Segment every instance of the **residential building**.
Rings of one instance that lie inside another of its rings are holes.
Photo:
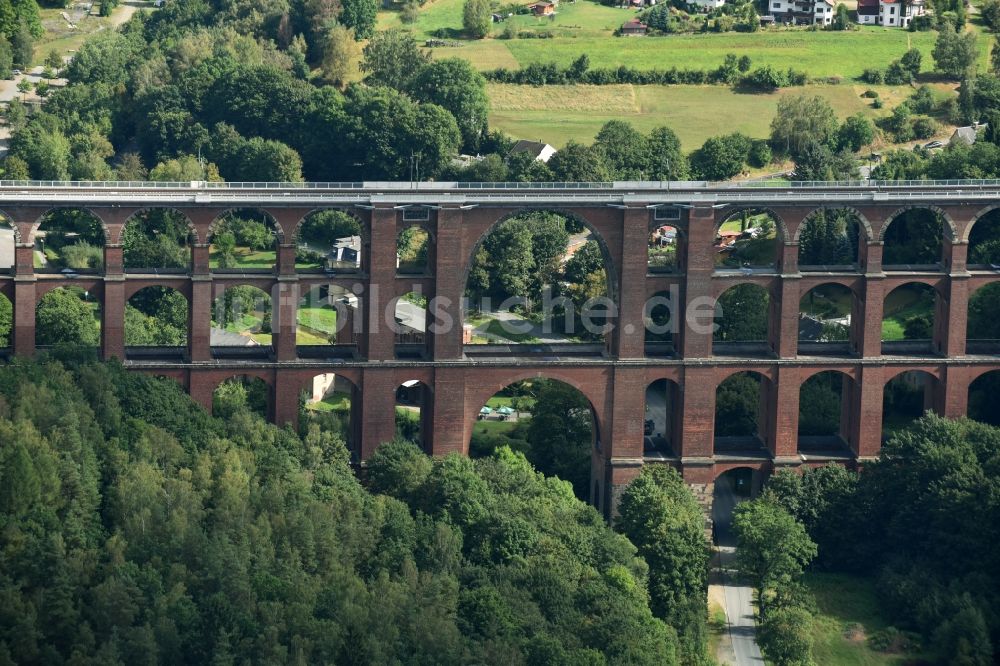
[[[834,6],[834,0],[770,0],[769,12],[774,18],[775,22],[802,25],[814,24],[819,25],[828,25],[832,23]]]
[[[646,34],[648,26],[638,19],[634,18],[626,22],[621,26],[620,33],[624,36],[642,36]]]
[[[951,144],[962,142],[968,145],[972,145],[978,140],[978,130],[986,127],[986,124],[977,123],[973,125],[956,128],[949,140]]]
[[[547,162],[558,151],[553,147],[546,143],[536,141],[524,140],[519,140],[514,145],[509,152],[508,156],[520,153],[528,153],[537,161]]]
[[[541,0],[527,6],[535,16],[543,16],[554,15],[556,7],[554,3],[547,0]]]
[[[900,0],[859,0],[857,8],[857,19],[860,24],[869,25],[880,25],[888,27],[894,27],[907,28],[912,18],[925,14],[925,5],[924,0],[908,0],[904,2]]]

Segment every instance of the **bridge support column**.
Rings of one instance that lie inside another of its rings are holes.
[[[360,443],[358,449],[361,462],[367,460],[381,444],[391,441],[395,435],[395,400],[396,380],[394,370],[390,368],[366,368],[362,374]]]
[[[13,331],[13,338],[12,342],[15,355],[26,357],[33,356],[35,351],[36,321],[36,282],[33,275],[23,276],[18,275],[14,278]]]
[[[460,250],[462,246],[462,230],[464,211],[457,208],[443,208],[437,211],[437,232],[435,242],[437,250],[433,253],[435,286],[429,306],[427,322],[428,334],[432,336],[432,350],[434,360],[459,359],[463,358],[462,301],[464,290],[464,267],[466,258]]]
[[[396,209],[391,208],[378,208],[371,211],[371,238],[369,267],[370,278],[368,294],[362,295],[362,305],[366,324],[365,328],[367,356],[369,360],[392,360],[395,356],[395,333],[387,322],[386,311],[395,296],[397,217]]]
[[[191,362],[202,362],[211,360],[211,339],[210,334],[213,297],[212,281],[208,275],[202,276],[194,275],[191,282],[191,301],[189,305],[189,348],[188,352]]]
[[[714,426],[717,380],[714,368],[693,366],[685,368],[681,400],[682,407],[679,417],[681,421],[681,435],[677,451],[686,467],[691,462],[696,463],[700,460],[710,460],[714,453]]]
[[[706,313],[711,313],[714,306],[711,283],[715,258],[711,249],[714,243],[716,223],[715,210],[710,207],[698,207],[689,209],[685,276],[682,293],[683,307],[677,308],[676,316],[682,317],[680,349],[682,358],[706,358],[711,356],[712,343],[711,316],[707,316],[704,321],[691,320],[697,305],[701,304]]]
[[[216,386],[212,380],[208,377],[196,372],[191,372],[189,376],[188,385],[188,392],[193,400],[211,414],[213,406],[213,395]]]
[[[467,371],[462,368],[435,368],[434,377],[432,415],[433,432],[429,433],[432,455],[441,456],[451,453],[468,454],[469,435],[465,397],[465,375]]]
[[[865,278],[863,300],[860,304],[861,317],[858,322],[852,322],[852,325],[863,327],[859,348],[861,356],[867,358],[881,356],[882,325],[884,298],[884,285],[880,276],[870,275]]]
[[[943,385],[940,390],[941,402],[936,409],[938,413],[947,418],[959,418],[967,415],[968,407],[968,397],[971,373],[968,367],[949,366],[945,370],[945,375]]]
[[[855,394],[855,402],[852,409],[857,419],[852,425],[856,429],[851,443],[855,446],[854,453],[859,459],[872,458],[878,455],[881,445],[883,414],[884,375],[882,367],[872,366],[862,366],[859,371]]]
[[[299,422],[299,407],[300,397],[299,384],[294,375],[286,376],[279,370],[274,373],[274,384],[271,391],[273,406],[271,410],[273,417],[273,422],[280,427],[291,426],[297,433]]]
[[[623,210],[621,258],[619,262],[618,296],[619,310],[617,319],[613,321],[614,329],[613,338],[615,342],[614,353],[619,358],[641,358],[645,356],[645,336],[644,313],[645,290],[638,287],[644,284],[648,266],[649,210],[643,207]]]
[[[966,355],[967,324],[969,295],[968,288],[968,273],[959,275],[951,275],[945,287],[946,291],[945,298],[940,311],[936,313],[936,319],[935,323],[937,340],[935,347],[944,355],[948,357],[962,356]]]
[[[275,287],[275,292],[272,296],[272,311],[273,315],[272,328],[274,335],[274,342],[273,347],[276,360],[281,361],[295,360],[297,356],[296,343],[297,311],[299,296],[299,287],[297,278],[293,277],[280,277]]]
[[[592,453],[592,478],[604,478],[604,491],[596,490],[600,497],[592,496],[592,500],[607,517],[612,518],[617,515],[618,504],[625,487],[642,471],[643,455],[646,376],[643,368],[614,368],[611,397],[610,436],[601,440],[601,449]]]
[[[800,393],[800,369],[792,367],[779,366],[776,382],[772,384],[769,394],[769,420],[772,426],[768,434],[768,445],[777,463],[787,463],[798,462],[798,436]]]
[[[797,357],[797,348],[799,328],[800,284],[798,279],[782,279],[779,284],[777,290],[778,301],[776,309],[778,319],[777,326],[771,328],[777,339],[772,343],[778,357],[784,359]]]
[[[125,301],[124,294],[125,280],[124,276],[119,274],[105,277],[103,288],[102,319],[101,331],[102,335],[102,355],[105,360],[113,358],[124,360],[125,356],[124,349],[124,329]]]

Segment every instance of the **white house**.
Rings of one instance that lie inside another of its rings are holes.
[[[513,155],[522,152],[530,154],[535,160],[539,161],[546,162],[557,152],[555,148],[546,143],[526,140],[518,140],[510,150],[509,155]]]
[[[815,24],[820,25],[830,25],[833,19],[834,0],[769,0],[769,13],[773,16],[776,23],[791,23],[801,25]]]
[[[906,28],[912,19],[925,13],[925,7],[924,0],[909,0],[905,3],[900,0],[859,0],[857,8],[857,18],[859,24]]]
[[[702,8],[712,9],[716,9],[721,7],[725,5],[725,0],[689,0],[689,4],[696,5]]]

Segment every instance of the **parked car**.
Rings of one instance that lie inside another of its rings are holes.
[[[945,145],[943,142],[935,140],[928,143],[924,145],[924,149],[932,149],[941,148]]]
[[[21,70],[17,69],[13,69],[12,71],[12,75],[15,76],[17,76],[22,74]]]
[[[649,436],[653,434],[654,425],[654,421],[651,419],[646,419],[644,422],[644,436]]]

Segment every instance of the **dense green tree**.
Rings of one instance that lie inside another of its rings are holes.
[[[341,0],[342,11],[337,20],[347,27],[352,28],[356,39],[367,39],[373,36],[379,4],[376,0]]]
[[[595,138],[593,148],[601,152],[604,161],[615,180],[644,180],[650,178],[649,171],[652,164],[649,140],[626,121],[612,120],[604,124]]]
[[[916,264],[935,264],[941,261],[941,246],[946,222],[936,211],[925,209],[910,209],[895,217],[884,234],[883,263],[887,265]]]
[[[976,42],[976,34],[972,32],[963,32],[959,33],[951,23],[945,22],[940,28],[932,55],[935,62],[935,70],[951,78],[962,79],[974,72],[975,64],[979,54]]]
[[[863,114],[859,113],[847,118],[838,129],[836,143],[839,148],[846,148],[856,153],[873,142],[875,135],[875,127],[871,120]]]
[[[540,381],[535,391],[535,404],[527,434],[531,447],[527,457],[538,470],[545,474],[558,477],[571,483],[578,497],[584,498],[589,497],[590,464],[592,444],[595,436],[592,409],[588,400],[576,388],[557,381]]]
[[[760,409],[760,377],[754,374],[745,372],[729,376],[718,388],[716,392],[715,436],[753,436],[758,434],[758,416]]]
[[[94,347],[98,346],[100,329],[92,305],[84,300],[84,291],[77,288],[61,288],[48,292],[39,302],[36,312],[36,343],[42,345],[75,344]]]
[[[646,176],[651,180],[687,180],[690,176],[690,170],[688,161],[681,149],[681,143],[676,134],[669,127],[661,126],[653,129],[648,136],[649,168]]]
[[[665,466],[648,466],[626,489],[621,498],[615,527],[630,539],[649,566],[649,589],[653,613],[678,631],[684,663],[700,663],[706,651],[707,642],[705,601],[708,584],[707,574],[709,552],[704,532],[704,517],[700,506],[677,472]]]
[[[362,71],[367,73],[366,83],[375,86],[384,86],[403,91],[408,90],[410,83],[419,71],[430,62],[429,53],[420,49],[412,34],[396,29],[375,32],[363,50],[363,57],[360,67]]]
[[[13,60],[13,50],[10,42],[5,35],[0,34],[0,78],[9,79],[12,77]]]
[[[778,504],[767,497],[741,503],[733,511],[733,525],[738,539],[737,564],[741,572],[756,590],[761,616],[767,621],[770,593],[779,588],[788,586],[801,575],[805,567],[816,555],[816,545],[810,538],[802,524]]]
[[[750,284],[739,284],[727,290],[719,297],[716,308],[717,327],[713,338],[718,341],[766,341],[768,334],[768,321],[769,295],[761,286]]]
[[[473,68],[467,60],[456,58],[449,58],[435,61],[423,67],[414,77],[409,89],[411,95],[420,101],[435,104],[447,110],[455,118],[462,136],[462,144],[466,151],[477,152],[487,130],[487,117],[489,109],[489,102],[486,93],[485,80],[480,73]]]
[[[550,158],[548,165],[555,179],[561,182],[601,182],[611,180],[611,175],[600,151],[570,140],[563,148]]]
[[[833,145],[837,128],[836,117],[832,108],[826,99],[818,96],[798,95],[779,98],[776,114],[771,123],[771,143],[775,150],[794,159],[798,156],[806,146],[813,142],[825,145]]]
[[[489,32],[492,20],[492,9],[488,0],[465,0],[463,7],[463,27],[466,33],[470,36],[477,39],[481,39],[487,36]]]
[[[712,137],[705,141],[702,147],[692,153],[690,157],[691,169],[695,177],[707,180],[727,180],[745,171],[753,141],[748,137],[739,133],[733,133],[728,135]]]

